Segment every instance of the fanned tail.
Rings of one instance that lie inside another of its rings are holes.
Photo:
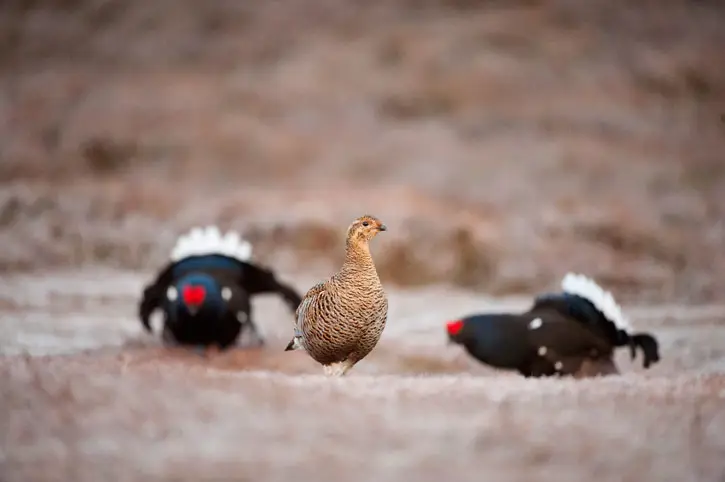
[[[568,273],[561,282],[561,286],[564,292],[579,296],[586,299],[611,322],[620,330],[626,333],[631,333],[631,326],[628,319],[624,315],[620,307],[615,300],[612,294],[601,287],[592,279],[580,274]]]
[[[218,227],[214,226],[207,226],[206,228],[196,227],[192,229],[187,233],[179,237],[171,252],[170,257],[172,261],[176,262],[184,258],[192,256],[197,256],[212,255],[216,254],[225,256],[245,262],[251,260],[252,250],[252,245],[235,231],[230,231],[222,235]]]

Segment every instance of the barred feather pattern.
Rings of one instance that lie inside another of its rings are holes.
[[[297,341],[313,359],[324,366],[341,363],[344,367],[341,374],[368,355],[378,343],[387,322],[388,300],[377,273],[369,248],[369,241],[378,231],[387,229],[376,218],[365,216],[355,221],[350,227],[346,244],[346,259],[341,269],[330,278],[312,287],[306,294],[298,307],[295,334]],[[369,226],[364,228],[361,223],[367,219]]]

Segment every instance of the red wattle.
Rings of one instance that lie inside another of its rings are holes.
[[[446,326],[448,333],[452,335],[455,335],[459,333],[463,327],[464,323],[462,320],[455,320],[447,323]]]

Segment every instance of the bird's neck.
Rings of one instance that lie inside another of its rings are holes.
[[[369,247],[369,243],[366,241],[354,240],[348,239],[346,245],[346,255],[343,267],[343,271],[370,271],[376,273],[375,268]]]

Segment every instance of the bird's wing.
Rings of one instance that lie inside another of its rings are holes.
[[[258,265],[249,261],[239,261],[239,284],[251,295],[275,292],[279,294],[294,312],[301,302],[301,298],[296,290],[289,285],[278,280],[274,272],[270,269]]]
[[[547,309],[553,310],[564,316],[572,318],[582,324],[595,325],[603,320],[603,315],[587,300],[578,296],[565,293],[546,293],[535,298],[533,306],[530,308],[530,312],[540,311]]]
[[[175,263],[170,263],[162,269],[154,282],[145,287],[140,301],[138,305],[138,315],[145,330],[152,333],[152,328],[150,322],[150,318],[152,314],[162,303],[166,291],[172,280],[172,269]]]
[[[539,350],[543,347],[564,357],[577,356],[590,356],[594,350],[601,355],[612,351],[612,345],[606,339],[596,334],[585,326],[569,318],[550,316],[540,316],[530,322],[528,334],[530,343],[534,349]]]
[[[327,281],[323,281],[318,283],[309,289],[298,306],[295,313],[296,317],[296,321],[295,325],[296,329],[296,335],[299,336],[302,330],[302,326],[308,309],[311,304],[323,294],[325,293]]]
[[[540,313],[555,312],[560,316],[576,322],[601,337],[607,338],[609,342],[617,346],[622,346],[626,344],[628,337],[625,332],[618,329],[616,324],[607,319],[590,301],[580,296],[569,293],[548,293],[537,297],[529,313],[536,317]]]

